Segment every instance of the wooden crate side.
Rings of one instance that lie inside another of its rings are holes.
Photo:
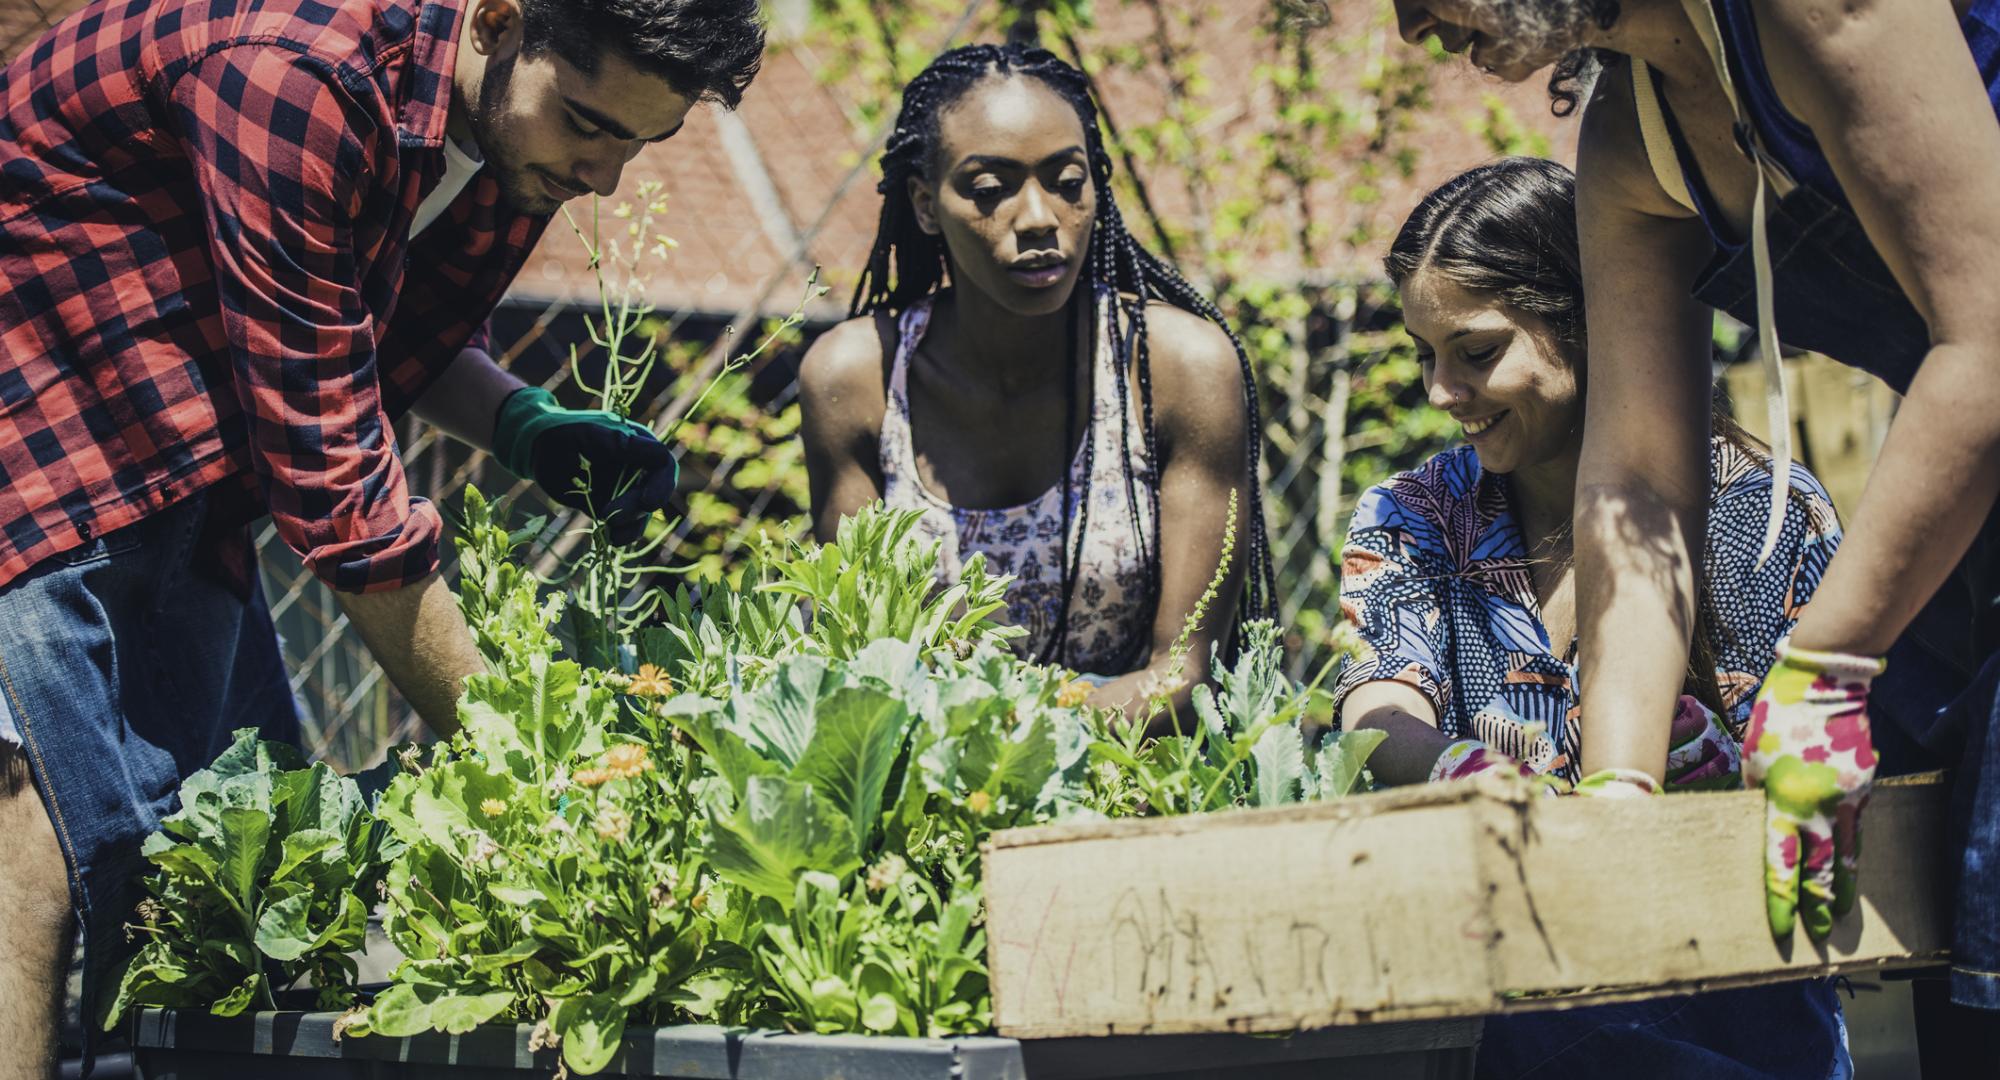
[[[1827,973],[1937,961],[1947,946],[1948,919],[1940,889],[1945,788],[1934,781],[1880,784],[1869,810],[1858,905],[1823,947],[1802,936],[1785,951],[1768,938],[1759,869],[1763,808],[1757,793],[1687,795],[1635,802],[1532,798],[1522,786],[1495,782],[1366,796],[1327,806],[1026,830],[998,835],[986,852],[990,960],[1000,1033],[1023,1039],[1116,1034],[1285,1031],[1366,1021],[1415,1020],[1584,1004]]]
[[[1941,783],[1879,785],[1867,811],[1856,909],[1838,923],[1826,944],[1812,943],[1800,929],[1789,947],[1779,948],[1768,931],[1761,870],[1764,803],[1755,792],[1696,794],[1641,801],[1549,800],[1528,805],[1511,833],[1489,834],[1486,855],[1499,888],[1492,897],[1500,991],[1507,995],[1564,991],[1600,995],[1764,981],[1933,960],[1948,947],[1948,917],[1939,888],[1946,797]]]
[[[1468,1015],[1490,1000],[1489,938],[1472,799],[1403,802],[1393,813],[1340,815],[1220,814],[1204,828],[1105,830],[1090,838],[1057,843],[997,844],[986,855],[989,949],[998,1030],[1016,1038],[1214,1031],[1282,1031],[1360,1020]]]

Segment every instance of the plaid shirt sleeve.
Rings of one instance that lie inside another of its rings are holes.
[[[363,299],[351,224],[360,215],[373,161],[394,151],[394,134],[312,61],[280,46],[247,45],[212,53],[182,75],[171,89],[172,119],[197,176],[232,358],[235,387],[248,421],[250,456],[279,534],[315,575],[341,591],[392,590],[434,572],[443,522],[434,507],[409,492],[378,379],[374,321]]]
[[[483,170],[427,230],[409,241],[408,267],[394,313],[377,338],[384,403],[390,417],[399,417],[415,403],[466,348],[493,354],[486,318],[542,234],[548,219],[510,211],[490,170]]]

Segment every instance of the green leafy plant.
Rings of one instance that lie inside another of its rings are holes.
[[[1333,667],[1327,664],[1310,686],[1298,687],[1283,672],[1284,657],[1277,626],[1260,620],[1245,627],[1244,643],[1233,665],[1216,664],[1216,687],[1198,686],[1192,695],[1197,721],[1186,734],[1146,740],[1129,728],[1101,722],[1090,732],[1089,752],[1095,765],[1085,803],[1111,817],[1137,813],[1172,815],[1206,812],[1231,807],[1263,807],[1344,797],[1363,785],[1367,758],[1385,735],[1378,731],[1324,733],[1317,748],[1308,754],[1302,722],[1322,695],[1319,685]]]
[[[606,236],[603,201],[592,198],[587,226],[564,209],[565,217],[586,251],[599,291],[599,311],[584,320],[598,371],[594,382],[578,345],[570,346],[570,376],[604,410],[622,417],[633,417],[664,350],[664,339],[645,291],[653,265],[667,258],[678,244],[659,229],[668,201],[658,180],[639,184],[635,201],[619,201],[608,210],[612,222],[624,222],[623,235]],[[636,629],[650,621],[663,596],[662,591],[643,587],[664,570],[656,558],[676,527],[656,518],[641,542],[624,547],[611,542],[607,526],[594,515],[580,527],[588,542],[564,575],[578,602],[568,608],[568,636],[580,661],[614,669],[622,663],[621,649]],[[711,396],[775,345],[789,339],[804,320],[807,305],[827,292],[816,268],[807,277],[803,295],[791,313],[769,326],[759,341],[747,351],[730,354],[685,410],[656,431],[662,442],[673,444],[691,417],[700,414]]]
[[[305,765],[294,748],[257,739],[254,728],[235,731],[232,744],[212,765],[190,776],[180,788],[181,805],[144,844],[141,851],[155,869],[128,933],[141,941],[103,1005],[100,1021],[107,1030],[135,1006],[206,1006],[218,1016],[275,1007],[274,992],[310,976],[321,1008],[343,1008],[352,1000],[355,965],[348,953],[360,947],[385,861],[395,850],[365,807],[355,780],[338,776],[324,764]]]
[[[947,649],[964,656],[983,643],[1001,644],[1021,637],[1024,631],[995,621],[1005,605],[1006,580],[988,575],[982,555],[967,560],[958,583],[950,589],[937,589],[937,544],[923,542],[914,534],[921,515],[915,511],[889,511],[874,503],[841,522],[835,544],[822,545],[796,540],[766,544],[735,573],[701,585],[662,590],[653,623],[634,634],[640,661],[658,666],[683,690],[717,697],[731,684],[761,681],[776,661],[801,652],[848,660],[872,642],[884,639],[910,641],[925,649]]]
[[[875,507],[841,520],[833,544],[817,545],[792,541],[790,556],[779,563],[777,579],[763,588],[811,602],[814,643],[831,657],[849,658],[871,642],[887,638],[914,642],[925,648],[948,647],[965,651],[981,639],[1003,640],[1024,636],[1025,630],[992,624],[991,617],[1004,609],[1008,579],[987,574],[981,553],[966,560],[956,583],[940,591],[937,587],[937,544],[923,544],[914,533],[921,519],[920,511],[885,511]]]
[[[310,971],[328,1007],[353,997],[343,951],[358,944],[367,896],[384,899],[384,930],[405,956],[387,989],[341,1021],[346,1037],[468,1031],[493,1020],[535,1024],[534,1047],[557,1047],[567,1068],[582,1075],[611,1067],[627,1027],[700,1021],[790,1030],[944,1036],[991,1029],[979,845],[996,830],[1082,816],[1190,812],[1333,797],[1355,788],[1368,747],[1353,737],[1326,741],[1308,760],[1299,725],[1319,693],[1285,678],[1277,630],[1256,623],[1214,688],[1197,688],[1188,734],[1150,741],[1120,716],[1091,709],[1071,673],[1026,662],[1007,647],[1017,633],[993,621],[1007,582],[974,571],[954,590],[934,586],[938,546],[916,540],[913,515],[870,506],[842,525],[836,545],[772,545],[734,582],[661,602],[662,623],[616,643],[642,659],[629,674],[571,660],[556,629],[566,607],[519,567],[503,510],[472,493],[463,512],[461,605],[490,670],[467,679],[455,735],[427,751],[408,750],[370,817],[352,786],[323,770],[287,771],[289,752],[244,741],[187,787],[188,809],[168,823],[182,841],[153,843],[156,895],[179,906],[131,968],[123,1004],[269,1008],[271,982]],[[301,777],[332,786],[308,814]]]

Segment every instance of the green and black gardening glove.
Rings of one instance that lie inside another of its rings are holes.
[[[546,494],[565,505],[589,513],[608,527],[611,541],[621,547],[639,541],[653,512],[666,510],[676,490],[679,466],[672,452],[648,427],[608,411],[564,408],[548,390],[531,386],[515,390],[503,401],[496,419],[493,453],[509,471],[540,486]]]

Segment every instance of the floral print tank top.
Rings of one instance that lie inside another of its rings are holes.
[[[983,552],[989,572],[1014,575],[1007,596],[1007,620],[1029,631],[1013,643],[1024,658],[1046,656],[1060,616],[1068,545],[1082,544],[1064,640],[1052,659],[1078,672],[1112,676],[1134,670],[1146,662],[1154,605],[1148,593],[1148,558],[1152,543],[1146,491],[1153,477],[1134,400],[1122,408],[1117,388],[1123,367],[1114,354],[1110,322],[1116,308],[1101,290],[1098,298],[1089,428],[1070,465],[1070,536],[1063,537],[1063,485],[1057,484],[1027,504],[997,509],[956,508],[926,488],[917,469],[907,387],[909,363],[928,326],[933,304],[927,297],[901,314],[880,443],[884,503],[891,508],[923,511],[916,533],[925,540],[941,540],[940,582],[954,584],[966,559]],[[1138,499],[1129,498],[1123,462],[1129,462]],[[1078,528],[1084,499],[1089,499],[1087,530]]]

